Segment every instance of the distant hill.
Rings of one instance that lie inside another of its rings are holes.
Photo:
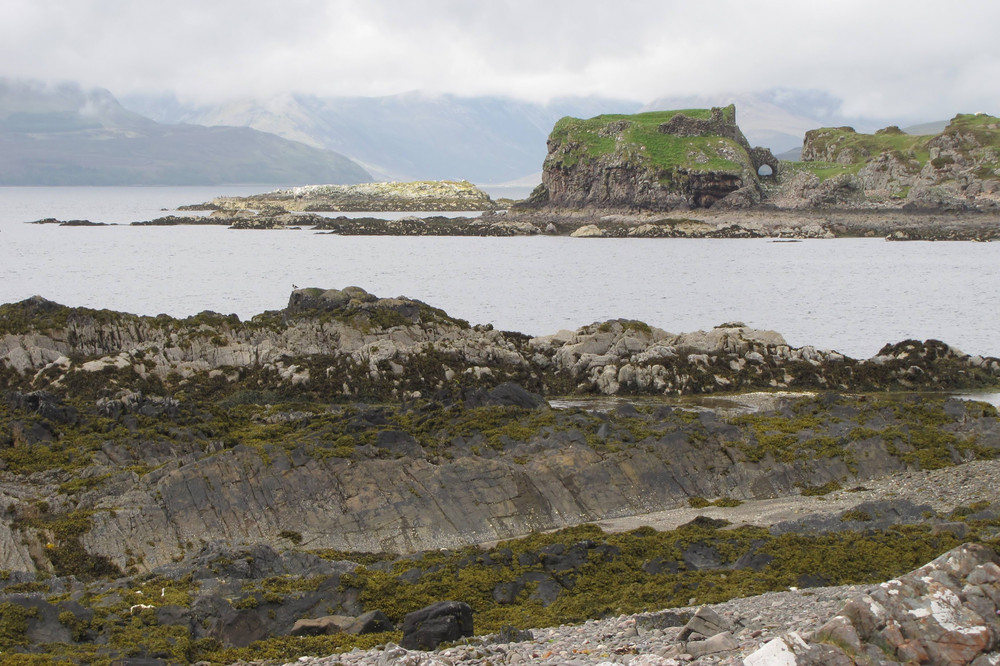
[[[47,86],[41,83],[0,78],[0,185],[170,185],[244,183],[348,183],[371,182],[371,176],[362,167],[341,155],[245,127],[203,127],[191,125],[163,125],[121,106],[109,92],[101,89],[85,90],[73,84]]]
[[[603,113],[633,113],[641,107],[640,102],[601,98],[567,98],[544,105],[501,97],[465,97],[410,93],[381,97],[321,97],[297,94],[278,96],[262,100],[243,100],[212,107],[184,106],[173,96],[126,97],[124,104],[158,121],[245,126],[348,155],[381,179],[410,180],[439,179],[463,179],[482,184],[500,184],[527,179],[536,184],[546,153],[546,139],[554,123],[563,116],[591,117]]]
[[[939,134],[944,131],[949,124],[950,120],[942,120],[938,121],[928,122],[901,128],[905,133],[913,135],[934,135]]]

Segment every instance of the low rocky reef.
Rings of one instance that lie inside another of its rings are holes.
[[[481,211],[494,210],[497,206],[487,194],[467,181],[418,181],[404,182],[365,183],[354,185],[309,185],[243,197],[219,197],[207,203],[184,206],[180,210],[210,210],[218,213],[234,215],[243,211],[277,209],[302,212],[322,212],[453,211]]]
[[[247,321],[208,312],[184,319],[148,317],[62,306],[38,297],[0,307],[0,367],[7,376],[31,381],[34,388],[91,381],[115,373],[125,380],[163,382],[169,377],[220,382],[233,387],[254,385],[280,391],[316,391],[329,398],[398,399],[513,380],[540,394],[675,395],[761,389],[896,390],[992,387],[1000,384],[1000,360],[962,353],[939,341],[907,341],[887,345],[872,359],[855,360],[833,351],[790,347],[778,332],[755,330],[738,323],[727,323],[707,331],[673,334],[637,321],[613,320],[541,337],[494,330],[491,326],[472,326],[424,303],[406,298],[379,298],[355,286],[343,290],[301,289],[294,291],[285,310],[266,312]]]
[[[216,225],[239,230],[303,230],[340,235],[389,236],[463,236],[496,237],[537,235],[582,238],[763,238],[778,240],[848,238],[884,238],[890,241],[992,241],[1000,239],[1000,212],[914,212],[883,210],[830,210],[759,208],[751,210],[696,210],[667,214],[644,211],[595,209],[567,210],[518,208],[506,211],[487,211],[478,217],[410,216],[397,219],[384,219],[370,216],[349,218],[345,216],[330,217],[314,213],[294,213],[278,209],[253,210],[185,216],[171,215],[146,221],[132,222],[132,226],[153,226]],[[30,223],[79,227],[108,225],[87,220],[63,221],[49,218]]]

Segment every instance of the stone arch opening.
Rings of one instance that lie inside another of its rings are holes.
[[[761,147],[755,147],[750,150],[749,155],[753,165],[759,177],[776,178],[778,170],[779,161],[774,156],[769,149]],[[765,173],[765,167],[769,170]]]

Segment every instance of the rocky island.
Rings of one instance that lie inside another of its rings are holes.
[[[184,206],[180,210],[209,210],[224,213],[235,213],[240,211],[281,209],[285,211],[320,212],[437,211],[479,211],[492,210],[497,206],[487,194],[467,181],[419,181],[415,182],[387,182],[350,185],[309,185],[243,197],[219,197],[207,203]]]
[[[1000,119],[984,114],[958,114],[938,135],[909,135],[892,126],[870,135],[857,133],[850,127],[816,129],[806,133],[800,162],[779,161],[765,148],[751,146],[737,124],[735,107],[678,110],[558,120],[550,136],[540,184],[526,201],[496,201],[468,182],[438,181],[305,186],[245,197],[222,197],[181,210],[212,212],[209,216],[167,216],[134,225],[223,224],[235,229],[304,229],[343,235],[454,235],[499,236],[544,234],[580,237],[789,238],[882,237],[892,240],[995,240],[1000,235]],[[456,217],[422,214],[479,210],[480,216]],[[372,211],[373,215],[359,219],[320,213]],[[402,220],[381,219],[378,212],[414,212]],[[73,221],[74,227],[96,223]]]
[[[787,624],[746,606],[718,606],[719,621],[700,606],[795,587],[874,585],[943,557],[901,585],[911,609],[941,603],[920,581],[938,570],[953,572],[961,597],[949,598],[966,634],[987,637],[962,654],[994,655],[1000,636],[996,624],[1000,418],[991,404],[955,399],[941,390],[1000,387],[1000,359],[966,355],[940,341],[898,341],[865,361],[810,347],[791,348],[779,334],[730,323],[705,331],[675,334],[636,321],[612,320],[536,338],[471,324],[406,297],[384,298],[351,288],[295,290],[284,308],[246,320],[207,312],[185,319],[66,307],[38,297],[0,307],[0,649],[6,657],[90,662],[134,658],[157,664],[296,658],[382,645],[320,663],[429,663],[417,651],[473,633],[479,637],[447,658],[481,664],[509,658],[550,663],[668,663],[673,657],[748,659]],[[905,627],[899,638],[864,625],[855,610],[834,618],[843,603],[877,589],[847,586],[823,593],[831,606],[802,611],[815,620],[807,639],[783,638],[788,653],[858,655],[892,640],[898,657],[943,649]],[[540,627],[588,620],[586,639],[552,636],[562,652],[539,646]],[[435,623],[452,628],[435,638],[419,632]],[[814,602],[797,595],[797,609]]]
[[[517,211],[518,219],[587,236],[798,237],[886,236],[894,240],[927,239],[991,240],[1000,236],[1000,119],[983,114],[957,115],[940,135],[911,137],[894,126],[866,136],[847,127],[812,130],[806,134],[800,163],[780,162],[765,148],[751,147],[736,123],[735,106],[722,108],[600,116],[586,120],[563,118],[550,135],[541,184]]]

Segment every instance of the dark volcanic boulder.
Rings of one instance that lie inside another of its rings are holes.
[[[505,382],[488,391],[481,389],[476,389],[468,392],[465,396],[464,405],[468,408],[487,406],[515,406],[530,409],[540,408],[548,404],[542,396],[528,391],[518,384],[513,382]]]
[[[412,650],[433,650],[442,642],[456,640],[461,637],[473,635],[473,624],[472,609],[466,602],[442,601],[406,615],[403,624],[403,637],[400,644],[404,648]]]

